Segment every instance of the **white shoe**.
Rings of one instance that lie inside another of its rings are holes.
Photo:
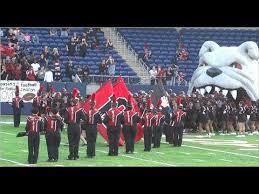
[[[258,131],[255,131],[251,134],[257,135],[258,133]]]
[[[248,135],[248,132],[245,132],[245,135]]]
[[[233,135],[237,135],[236,134],[235,132],[233,132],[229,134]]]
[[[223,133],[221,133],[218,135],[225,136],[225,134]]]
[[[215,133],[211,133],[212,136],[215,136]]]
[[[252,133],[247,134],[250,136],[251,136],[254,134]]]
[[[229,133],[225,134],[229,136],[231,134]]]
[[[238,135],[235,137],[245,137],[245,135]]]

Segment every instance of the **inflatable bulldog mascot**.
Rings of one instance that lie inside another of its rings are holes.
[[[229,47],[219,46],[216,42],[210,41],[206,41],[202,46],[199,52],[199,63],[198,68],[194,71],[189,88],[188,93],[189,95],[193,92],[198,90],[202,95],[213,93],[215,91],[220,92],[224,95],[235,100],[239,100],[244,98],[248,98],[253,101],[259,100],[259,66],[258,62],[259,54],[258,47],[256,43],[251,41],[245,42],[237,47]]]

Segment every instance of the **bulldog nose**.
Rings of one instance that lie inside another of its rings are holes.
[[[208,75],[213,78],[214,77],[215,77],[221,74],[222,72],[220,69],[212,67],[213,68],[211,68],[206,71],[207,75]]]

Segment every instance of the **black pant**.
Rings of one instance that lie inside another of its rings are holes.
[[[182,143],[183,131],[184,128],[182,124],[175,124],[174,129],[174,146],[181,146]]]
[[[160,146],[161,139],[162,133],[162,126],[156,126],[153,128],[154,136],[154,148],[159,148]]]
[[[95,155],[95,147],[97,135],[97,126],[95,125],[88,125],[86,129],[87,143],[87,156],[92,157],[96,156]]]
[[[175,135],[174,131],[175,131],[173,126],[168,126],[168,140],[169,144],[174,144],[174,135]]]
[[[126,147],[126,151],[128,154],[129,150],[130,152],[134,152],[135,137],[136,135],[136,127],[132,126],[124,126],[123,129],[123,133],[125,141]]]
[[[71,158],[75,158],[79,157],[78,153],[79,149],[80,136],[81,132],[80,127],[79,127],[75,125],[69,125],[68,128],[68,132],[67,130],[68,135],[69,149],[69,156],[68,156],[71,160]]]
[[[58,160],[59,156],[59,147],[61,139],[60,132],[51,132],[47,131],[45,136],[46,140],[48,154],[48,158],[51,159]]]
[[[144,146],[145,150],[144,148],[145,151],[149,151],[151,150],[152,136],[152,127],[144,127]]]
[[[120,127],[109,127],[107,128],[107,132],[109,143],[109,155],[113,155],[117,156],[118,155],[118,151],[120,132]]]
[[[31,164],[36,164],[38,159],[39,147],[40,141],[40,137],[39,133],[29,132],[28,137],[28,151],[29,149],[28,158],[28,163]]]
[[[14,127],[19,127],[20,123],[21,112],[19,111],[15,111],[14,109],[13,113],[14,123]]]

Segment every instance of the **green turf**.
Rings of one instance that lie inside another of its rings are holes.
[[[107,156],[108,148],[102,137],[98,135],[96,150],[96,157],[93,159],[86,158],[86,147],[80,147],[80,159],[76,161],[72,161],[66,160],[68,153],[67,138],[66,131],[62,132],[62,137],[60,149],[60,160],[56,163],[52,163],[46,162],[47,156],[45,137],[41,135],[39,160],[37,166],[55,166],[59,165],[66,166],[259,166],[259,135],[249,136],[242,138],[238,138],[234,136],[220,136],[218,135],[211,138],[203,137],[197,137],[197,134],[188,134],[184,136],[183,147],[172,147],[166,143],[162,143],[160,148],[152,149],[151,152],[143,152],[144,146],[142,140],[135,145],[135,150],[137,153],[128,155],[124,153],[125,151],[125,147],[120,147],[118,157]],[[0,166],[18,166],[27,165],[27,137],[16,138],[17,133],[24,130],[24,124],[21,124],[20,128],[14,128],[12,124],[6,124],[0,123]],[[247,148],[234,145],[207,145],[196,142],[190,142],[191,139],[209,139],[208,142],[213,142],[223,140],[247,141],[247,143],[257,145],[251,150],[239,150]],[[12,116],[0,116],[0,122],[8,122],[12,121]],[[22,117],[22,121],[25,122],[25,117]]]

